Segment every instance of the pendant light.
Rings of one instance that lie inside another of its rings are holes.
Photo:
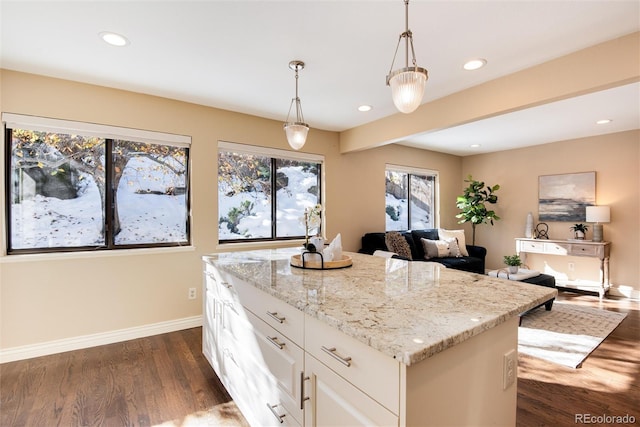
[[[292,99],[288,115],[286,121],[283,125],[289,145],[295,150],[299,150],[305,144],[309,128],[308,124],[305,123],[302,111],[300,99],[298,96],[298,72],[303,69],[305,65],[304,62],[298,60],[294,60],[289,63],[289,68],[295,71],[295,98]],[[295,104],[295,122],[290,121],[291,112]]]
[[[428,78],[428,73],[426,69],[417,66],[415,56],[412,33],[408,26],[408,8],[409,0],[404,0],[405,6],[405,31],[400,35],[392,63],[390,71],[386,78],[386,84],[391,87],[393,101],[397,109],[403,113],[410,113],[416,110],[421,103],[423,98],[426,81]],[[392,71],[400,44],[403,38],[405,39],[405,67]],[[412,60],[412,66],[409,66],[409,47],[411,48]]]

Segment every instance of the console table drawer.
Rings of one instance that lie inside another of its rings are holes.
[[[544,243],[544,253],[548,254],[563,255],[568,255],[569,250],[568,245],[559,244],[557,243]]]
[[[599,247],[592,245],[576,244],[572,244],[570,255],[581,256],[591,256],[591,257],[599,255]]]
[[[524,252],[539,253],[544,253],[544,243],[542,242],[520,241],[520,251]]]

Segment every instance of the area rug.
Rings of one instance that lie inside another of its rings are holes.
[[[573,368],[578,368],[589,355],[622,321],[626,317],[626,313],[622,313],[556,302],[550,312],[541,307],[523,316],[518,332],[518,352]]]

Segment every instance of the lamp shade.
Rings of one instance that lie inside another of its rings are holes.
[[[401,112],[407,114],[416,110],[421,103],[424,94],[427,77],[427,72],[423,68],[417,67],[408,67],[396,71],[389,76],[388,83],[391,88],[393,101],[397,109]]]
[[[596,223],[610,223],[610,206],[586,206],[586,221]]]
[[[289,145],[295,150],[299,150],[305,144],[309,128],[305,123],[295,122],[297,123],[285,123],[284,128]]]

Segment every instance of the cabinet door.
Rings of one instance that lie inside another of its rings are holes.
[[[305,354],[305,371],[310,380],[306,382],[305,395],[310,397],[305,407],[305,426],[398,426],[398,417],[369,397],[309,354]]]
[[[220,376],[220,368],[218,350],[219,303],[216,297],[215,293],[206,287],[204,287],[203,310],[202,345],[203,354],[209,362],[218,376]]]

